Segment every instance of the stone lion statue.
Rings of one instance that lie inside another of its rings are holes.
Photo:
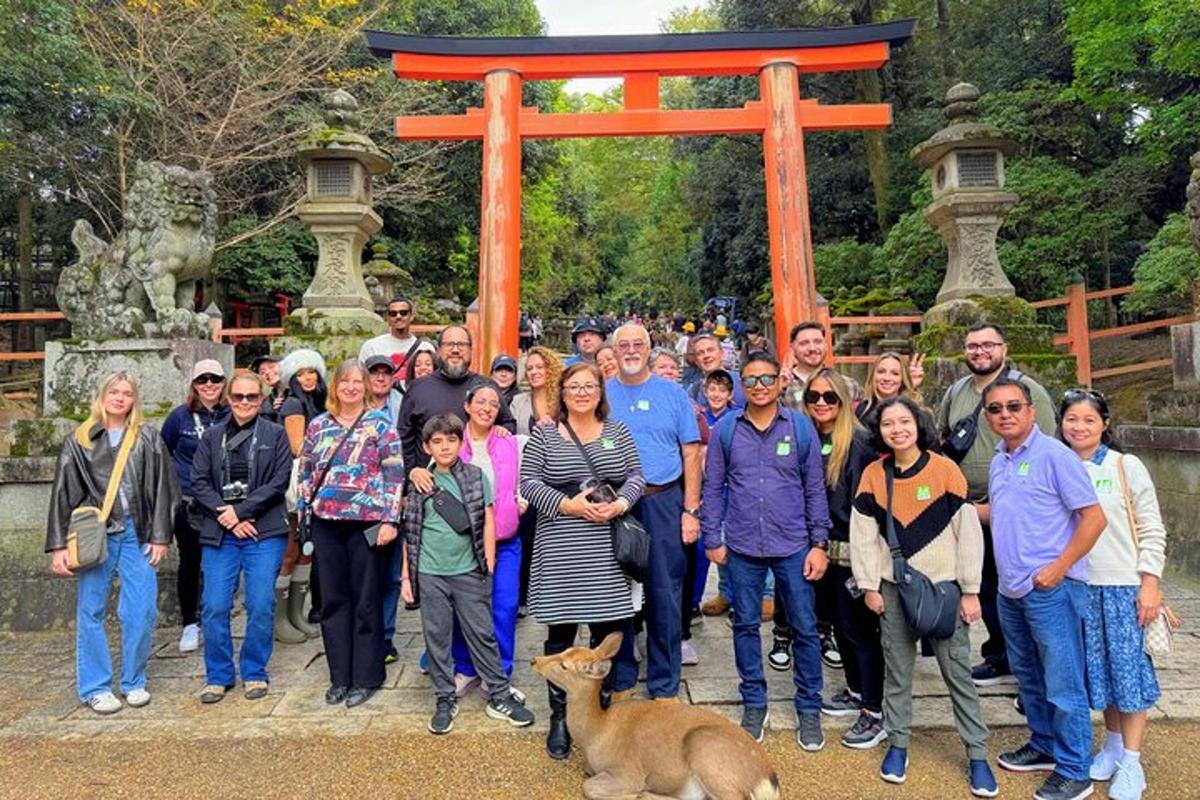
[[[137,162],[126,199],[123,229],[111,244],[96,235],[87,220],[77,220],[71,236],[80,259],[62,272],[56,291],[57,303],[72,325],[73,335],[83,338],[110,338],[143,337],[186,338],[207,336],[208,316],[194,311],[195,282],[209,275],[214,252],[217,214],[210,173],[154,162]]]

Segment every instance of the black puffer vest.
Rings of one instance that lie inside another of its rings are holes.
[[[481,469],[460,459],[455,461],[450,470],[460,490],[472,527],[472,544],[479,571],[486,575],[487,570],[484,546],[485,507],[483,488],[483,473]],[[417,593],[419,566],[422,530],[425,517],[425,503],[434,492],[423,493],[413,492],[406,499],[404,511],[404,524],[405,544],[407,548],[410,583],[415,598]]]

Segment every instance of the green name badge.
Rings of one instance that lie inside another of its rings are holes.
[[[1103,478],[1099,478],[1095,480],[1095,488],[1098,493],[1107,494],[1111,494],[1113,491],[1113,483],[1111,479]]]
[[[833,450],[833,444],[828,442],[821,445],[821,452],[822,456],[827,456],[831,454]]]
[[[791,443],[786,441],[777,443],[776,452],[777,456],[788,456],[791,452]]]
[[[650,410],[650,404],[649,400],[643,399],[638,400],[636,405],[639,410],[646,411]]]
[[[918,485],[916,491],[916,497],[918,501],[926,501],[931,499],[931,488],[927,485]]]
[[[603,449],[610,450],[615,448],[615,441],[610,438],[601,438],[601,444]]]
[[[1017,471],[1018,475],[1023,476],[1029,475],[1031,467],[1030,462],[1024,461],[1019,463]]]

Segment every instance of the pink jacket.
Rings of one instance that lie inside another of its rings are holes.
[[[517,489],[519,482],[519,452],[517,438],[512,435],[500,437],[494,427],[487,438],[487,448],[496,478],[493,486],[495,529],[496,541],[503,541],[512,538],[517,532],[519,521],[519,511],[516,500]],[[460,458],[467,462],[471,461],[471,441],[464,431],[464,438]]]

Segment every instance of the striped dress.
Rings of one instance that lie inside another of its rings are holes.
[[[534,541],[528,605],[536,621],[546,624],[606,622],[630,617],[634,614],[630,583],[613,556],[610,526],[558,513],[562,500],[579,492],[573,488],[569,496],[563,489],[577,486],[592,474],[577,446],[556,427],[535,427],[521,458],[521,494],[539,513]],[[628,428],[618,420],[605,420],[599,439],[584,444],[603,481],[622,486],[619,492],[632,506],[641,497],[645,484],[636,447]]]

